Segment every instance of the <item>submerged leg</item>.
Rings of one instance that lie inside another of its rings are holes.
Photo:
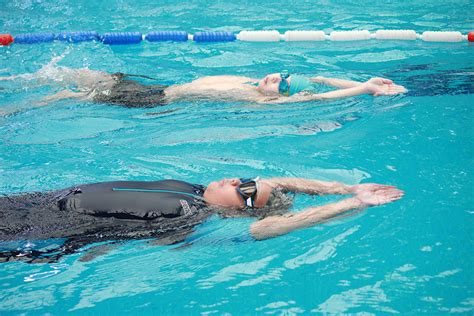
[[[36,73],[36,78],[41,82],[48,84],[54,83],[67,88],[74,88],[85,91],[85,90],[90,91],[100,84],[114,83],[113,77],[109,74],[101,71],[97,71],[84,68],[80,69],[76,69],[65,67],[52,67],[46,66]]]
[[[51,102],[58,101],[60,100],[73,98],[80,99],[84,99],[88,97],[88,93],[86,92],[76,92],[68,90],[63,90],[55,94],[45,97],[38,103],[36,104],[39,106],[43,106],[48,104]]]
[[[0,77],[0,81],[8,81],[13,80],[19,77],[16,75],[12,75],[14,76]]]
[[[72,239],[68,239],[63,245],[52,249],[44,250],[29,250],[25,251],[19,250],[12,250],[0,251],[0,263],[3,262],[19,261],[27,263],[54,263],[59,261],[63,256],[75,253],[81,248],[85,246],[87,243],[80,241]]]
[[[193,233],[194,230],[191,228],[187,228],[179,231],[173,231],[166,233],[154,240],[149,243],[153,245],[158,245],[162,246],[167,245],[171,245],[183,242],[189,235]]]
[[[113,83],[113,76],[105,72],[92,70],[86,68],[76,69],[56,65],[57,63],[62,57],[54,57],[48,64],[44,65],[41,69],[34,73],[28,73],[4,77],[0,77],[0,81],[18,81],[18,84],[22,87],[31,87],[47,85],[58,85],[67,88],[75,88],[84,91],[93,89],[99,84],[108,84]]]
[[[106,244],[102,245],[94,246],[92,248],[88,249],[86,253],[82,256],[79,259],[80,262],[89,262],[100,256],[104,255],[115,249],[117,246],[114,244]]]

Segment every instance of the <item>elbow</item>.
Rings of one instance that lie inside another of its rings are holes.
[[[277,222],[272,219],[268,218],[256,222],[251,225],[250,230],[251,235],[257,240],[263,240],[267,239],[281,235],[278,230],[279,226]]]
[[[264,225],[259,224],[259,222],[252,224],[250,228],[250,232],[253,238],[257,240],[264,240],[272,237],[267,233],[269,232],[265,229]]]

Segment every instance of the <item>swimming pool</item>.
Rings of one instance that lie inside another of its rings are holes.
[[[28,265],[20,263],[0,264],[0,310],[3,315],[22,312],[59,314],[69,311],[79,313],[244,314],[353,313],[472,313],[474,306],[472,239],[473,89],[472,44],[386,41],[334,43],[147,43],[131,46],[109,46],[98,43],[65,44],[61,43],[0,47],[0,75],[35,72],[55,56],[64,56],[60,65],[117,72],[147,74],[165,83],[180,83],[207,75],[232,74],[259,77],[285,68],[297,73],[365,80],[372,76],[387,76],[411,90],[406,96],[375,98],[365,96],[320,104],[259,105],[242,103],[184,102],[155,109],[131,109],[70,101],[28,111],[31,103],[56,90],[44,87],[26,88],[1,85],[0,109],[24,108],[19,114],[0,118],[0,193],[56,189],[79,183],[125,179],[146,180],[173,178],[202,184],[222,177],[293,176],[357,183],[363,181],[395,184],[407,192],[400,202],[367,210],[361,214],[262,242],[251,242],[245,238],[250,219],[221,220],[215,216],[195,231],[190,246],[157,247],[142,241],[129,242],[89,262],[80,262],[80,254],[70,255],[57,264]],[[244,29],[302,30],[307,29],[336,30],[402,28],[417,30],[456,30],[465,33],[474,29],[468,10],[469,1],[418,1],[409,5],[395,2],[303,1],[265,3],[244,1],[234,3],[193,1],[178,5],[170,0],[151,5],[148,1],[95,3],[87,1],[11,1],[0,14],[2,28],[11,33],[76,30],[121,31],[185,30],[191,33],[204,30],[238,32]],[[328,199],[297,198],[296,210]]]

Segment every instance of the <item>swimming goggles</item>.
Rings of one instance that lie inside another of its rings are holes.
[[[288,72],[288,71],[285,70],[280,73],[281,80],[279,86],[279,93],[286,96],[289,96],[290,89],[290,85],[287,79],[291,76],[290,75]]]
[[[236,190],[243,199],[247,207],[255,208],[255,202],[258,189],[258,185],[257,182],[259,179],[258,177],[254,179],[242,178],[240,179],[241,183],[236,187]]]

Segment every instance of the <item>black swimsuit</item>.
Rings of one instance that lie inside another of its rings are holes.
[[[203,222],[211,214],[202,198],[205,187],[175,180],[165,180],[152,182],[122,181],[97,183],[78,186],[73,188],[44,193],[31,193],[0,197],[0,261],[36,259],[40,257],[45,258],[49,261],[55,261],[65,254],[74,252],[85,245],[97,242],[150,238],[168,238],[174,236],[171,243],[182,241],[192,232],[193,227]],[[66,242],[59,251],[34,253],[29,256],[22,253],[22,257],[18,259],[19,251],[13,250],[2,250],[1,241],[37,240],[46,240],[53,238],[65,238]]]
[[[100,103],[105,103],[119,105],[132,108],[148,108],[167,104],[164,91],[168,87],[165,85],[144,85],[136,81],[124,79],[128,77],[141,77],[148,78],[147,76],[131,75],[120,73],[116,73],[111,76],[115,81],[115,82],[111,89],[95,91],[93,98],[94,101]]]

